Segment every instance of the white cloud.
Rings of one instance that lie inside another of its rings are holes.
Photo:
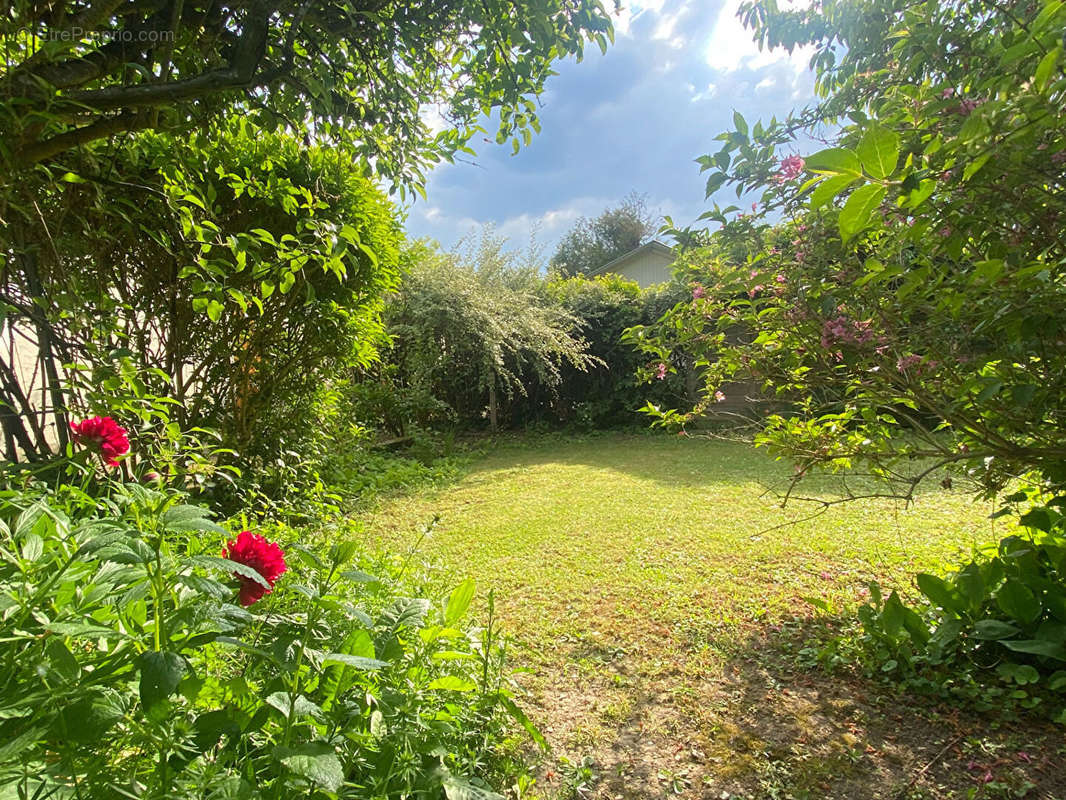
[[[699,90],[693,85],[689,83],[689,89],[692,95],[691,100],[694,103],[715,98],[718,94],[718,88],[716,84],[712,83],[708,83],[705,88]]]
[[[716,70],[729,73],[742,67],[757,70],[779,63],[786,63],[796,72],[806,71],[813,52],[811,48],[797,48],[790,54],[783,48],[762,51],[754,40],[752,31],[746,28],[737,16],[741,0],[727,0],[718,15],[718,19],[705,50],[706,63]],[[793,7],[801,7],[804,3],[793,3]]]

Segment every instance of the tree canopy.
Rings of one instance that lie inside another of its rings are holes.
[[[1066,447],[1062,439],[1066,393],[1066,243],[1061,222],[1066,216],[1066,93],[1062,33],[1066,25],[1066,7],[1060,2],[903,2],[899,0],[831,0],[806,11],[781,11],[774,2],[745,4],[742,12],[764,45],[813,46],[823,102],[788,119],[752,124],[737,115],[718,152],[700,158],[710,193],[725,185],[762,194],[759,215],[716,207],[704,216],[722,224],[709,248],[686,255],[694,300],[677,308],[658,346],[695,348],[707,362],[708,398],[721,382],[739,377],[759,379],[777,405],[761,438],[797,461],[799,477],[818,466],[842,469],[863,465],[899,483],[902,495],[911,497],[918,480],[952,464],[989,494],[1024,476],[1050,487],[1066,486]],[[806,140],[831,126],[836,130],[825,149],[805,153]],[[728,342],[724,332],[742,322],[755,334],[743,342]]]
[[[607,209],[594,219],[580,217],[560,243],[550,262],[551,267],[565,277],[590,273],[614,259],[632,250],[651,239],[659,228],[660,218],[649,210],[646,195],[631,193],[616,206]]]
[[[387,0],[71,0],[46,3],[14,0],[0,14],[0,35],[6,56],[0,70],[0,155],[7,171],[46,161],[82,144],[148,128],[183,130],[220,114],[238,111],[267,126],[283,126],[312,138],[347,143],[368,167],[392,180],[418,182],[425,167],[461,147],[477,130],[481,116],[498,110],[498,141],[527,139],[539,127],[533,97],[540,92],[556,58],[581,54],[588,38],[605,48],[612,35],[610,20],[599,0],[437,0],[415,3]],[[434,136],[423,118],[427,106],[440,106],[452,127]]]

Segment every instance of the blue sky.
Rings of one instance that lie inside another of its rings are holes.
[[[688,225],[709,206],[695,157],[718,149],[713,137],[730,127],[734,109],[750,120],[780,116],[813,100],[813,76],[807,68],[808,53],[760,52],[735,16],[739,0],[631,0],[615,17],[615,43],[603,56],[593,45],[582,62],[562,62],[540,101],[541,133],[515,156],[510,148],[475,139],[476,159],[442,165],[429,176],[426,200],[419,200],[409,210],[407,228],[411,236],[431,236],[447,248],[489,222],[517,248],[525,248],[533,234],[549,257],[557,242],[579,216],[594,216],[632,191],[647,193],[651,209]],[[729,202],[729,192],[723,192],[720,201]]]

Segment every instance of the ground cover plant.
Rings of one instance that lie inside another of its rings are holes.
[[[475,463],[455,486],[385,502],[368,517],[368,531],[397,552],[482,575],[481,586],[496,588],[500,622],[516,638],[512,652],[532,673],[519,678],[538,700],[530,712],[555,750],[542,766],[534,791],[538,797],[888,798],[1065,797],[1062,729],[1022,710],[1004,714],[1002,702],[988,715],[938,696],[899,687],[838,642],[840,635],[861,636],[855,610],[870,601],[868,581],[896,585],[906,600],[919,595],[910,578],[918,571],[940,574],[1004,531],[1009,523],[987,519],[992,504],[974,504],[966,493],[931,485],[910,509],[888,498],[845,505],[809,520],[816,506],[786,506],[761,495],[766,487],[787,488],[790,471],[749,445],[681,437],[610,434],[574,439],[557,435],[502,446]],[[441,516],[426,538],[411,533],[414,523]],[[826,498],[839,497],[841,484],[827,480],[817,490]],[[1016,684],[1008,677],[997,680],[1009,692]]]

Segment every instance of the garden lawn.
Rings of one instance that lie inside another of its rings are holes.
[[[815,666],[811,642],[825,642],[861,600],[870,579],[906,590],[915,571],[944,571],[973,548],[1002,534],[987,518],[991,507],[931,484],[910,508],[892,500],[867,500],[830,507],[795,501],[783,509],[768,488],[785,489],[790,469],[747,445],[693,438],[619,434],[568,440],[557,437],[500,443],[451,487],[383,501],[366,514],[371,539],[393,551],[443,566],[434,580],[457,582],[466,575],[477,579],[482,615],[489,589],[495,591],[497,616],[513,640],[512,659],[522,668],[523,703],[554,748],[539,770],[535,797],[879,798],[1022,797],[1065,798],[1062,732],[1040,722],[1007,723],[938,705],[926,697],[904,697],[846,667],[829,674]],[[825,478],[806,490],[831,499],[836,482]],[[439,514],[439,522],[425,539],[419,530]]]

